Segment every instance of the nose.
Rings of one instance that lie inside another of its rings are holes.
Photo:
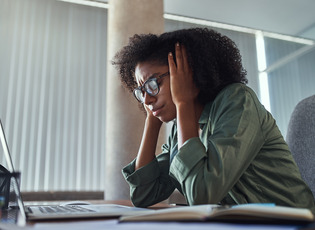
[[[147,93],[145,91],[144,96],[144,102],[143,103],[147,105],[149,105],[153,103],[156,99],[155,96],[151,96]]]

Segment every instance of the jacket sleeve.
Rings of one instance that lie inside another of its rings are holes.
[[[140,207],[147,207],[162,201],[166,199],[171,195],[175,188],[175,187],[169,175],[169,154],[169,145],[164,144],[162,148],[162,153],[157,156],[154,160],[147,165],[135,171],[135,163],[136,159],[122,169],[122,173],[130,187],[130,194],[131,200],[135,206]]]
[[[170,175],[179,181],[182,186],[182,190],[189,204],[218,203],[224,198],[239,179],[259,151],[264,142],[264,138],[260,129],[260,121],[258,112],[254,101],[251,94],[241,87],[239,89],[218,95],[211,108],[208,126],[202,131],[207,133],[206,137],[196,138],[192,138],[185,142],[172,162],[170,168]]]

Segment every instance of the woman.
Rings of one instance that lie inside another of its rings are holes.
[[[135,206],[145,207],[167,199],[176,188],[184,195],[189,205],[202,204],[213,204],[274,203],[278,205],[309,208],[315,213],[314,199],[310,190],[301,178],[299,171],[273,117],[261,104],[252,90],[247,85],[246,72],[242,67],[240,54],[235,44],[228,38],[212,30],[196,28],[165,33],[159,36],[150,34],[144,35],[134,35],[127,46],[117,53],[113,62],[119,69],[122,82],[134,95],[143,106],[146,112],[146,117],[143,135],[137,158],[123,169],[123,174],[130,186],[131,199]],[[175,121],[167,144],[163,145],[161,154],[155,155],[156,144],[162,122]]]

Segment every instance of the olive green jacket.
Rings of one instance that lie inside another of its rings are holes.
[[[149,164],[135,171],[135,160],[122,169],[123,174],[130,187],[131,199],[135,206],[146,207],[167,199],[176,188],[184,195],[189,205],[202,204],[215,204],[274,203],[279,205],[310,208],[315,214],[314,198],[311,191],[301,178],[299,171],[290,151],[271,114],[265,109],[251,89],[244,84],[236,83],[228,86],[219,93],[213,102],[207,103],[198,122],[202,131],[200,137],[189,139],[178,151],[177,144],[177,135],[176,122],[174,124],[167,144],[163,145],[162,152]]]

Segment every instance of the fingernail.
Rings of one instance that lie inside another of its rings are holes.
[[[169,52],[169,56],[172,56],[172,54],[173,53]]]
[[[176,44],[176,46],[179,46],[180,45],[178,41]]]

